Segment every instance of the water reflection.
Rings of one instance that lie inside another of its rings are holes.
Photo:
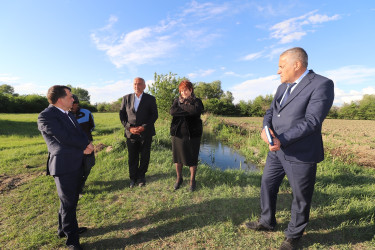
[[[202,137],[201,145],[200,147],[199,158],[201,162],[206,164],[214,168],[218,168],[222,170],[229,169],[240,169],[246,171],[259,171],[257,167],[253,164],[246,162],[246,159],[236,151],[229,147],[223,144],[218,140],[217,140],[215,136],[209,133],[204,133]]]

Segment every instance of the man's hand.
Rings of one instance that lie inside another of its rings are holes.
[[[94,147],[92,143],[90,142],[89,146],[88,144],[87,146],[85,150],[84,149],[84,154],[90,154],[94,151]]]
[[[274,146],[271,146],[268,141],[266,133],[264,127],[261,133],[261,137],[263,140],[264,141],[269,145],[269,150],[272,151],[276,151],[280,150],[281,146],[281,142],[276,138],[272,129],[269,129],[270,133],[273,138],[273,142]]]
[[[278,138],[274,137],[272,133],[273,139],[273,144],[275,145],[271,146],[269,143],[269,150],[272,151],[276,151],[280,150],[281,146],[281,143]]]
[[[132,127],[128,130],[133,134],[138,134],[138,135],[144,131],[145,130],[144,127],[140,126],[136,127]]]

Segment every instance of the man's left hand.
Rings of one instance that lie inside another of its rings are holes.
[[[273,144],[275,145],[271,146],[269,143],[269,150],[272,151],[276,151],[280,150],[281,146],[281,143],[279,139],[275,137],[273,137]]]

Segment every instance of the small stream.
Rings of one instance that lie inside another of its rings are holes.
[[[256,172],[260,170],[253,164],[245,161],[247,160],[235,150],[227,146],[222,143],[212,134],[205,132],[202,137],[200,148],[199,157],[200,161],[212,167],[213,168],[217,168],[222,170],[231,169],[235,169],[247,171],[254,171]]]

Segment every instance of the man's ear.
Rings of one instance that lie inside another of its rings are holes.
[[[294,65],[294,69],[295,71],[299,71],[301,69],[302,65],[303,64],[299,61],[296,61]]]

